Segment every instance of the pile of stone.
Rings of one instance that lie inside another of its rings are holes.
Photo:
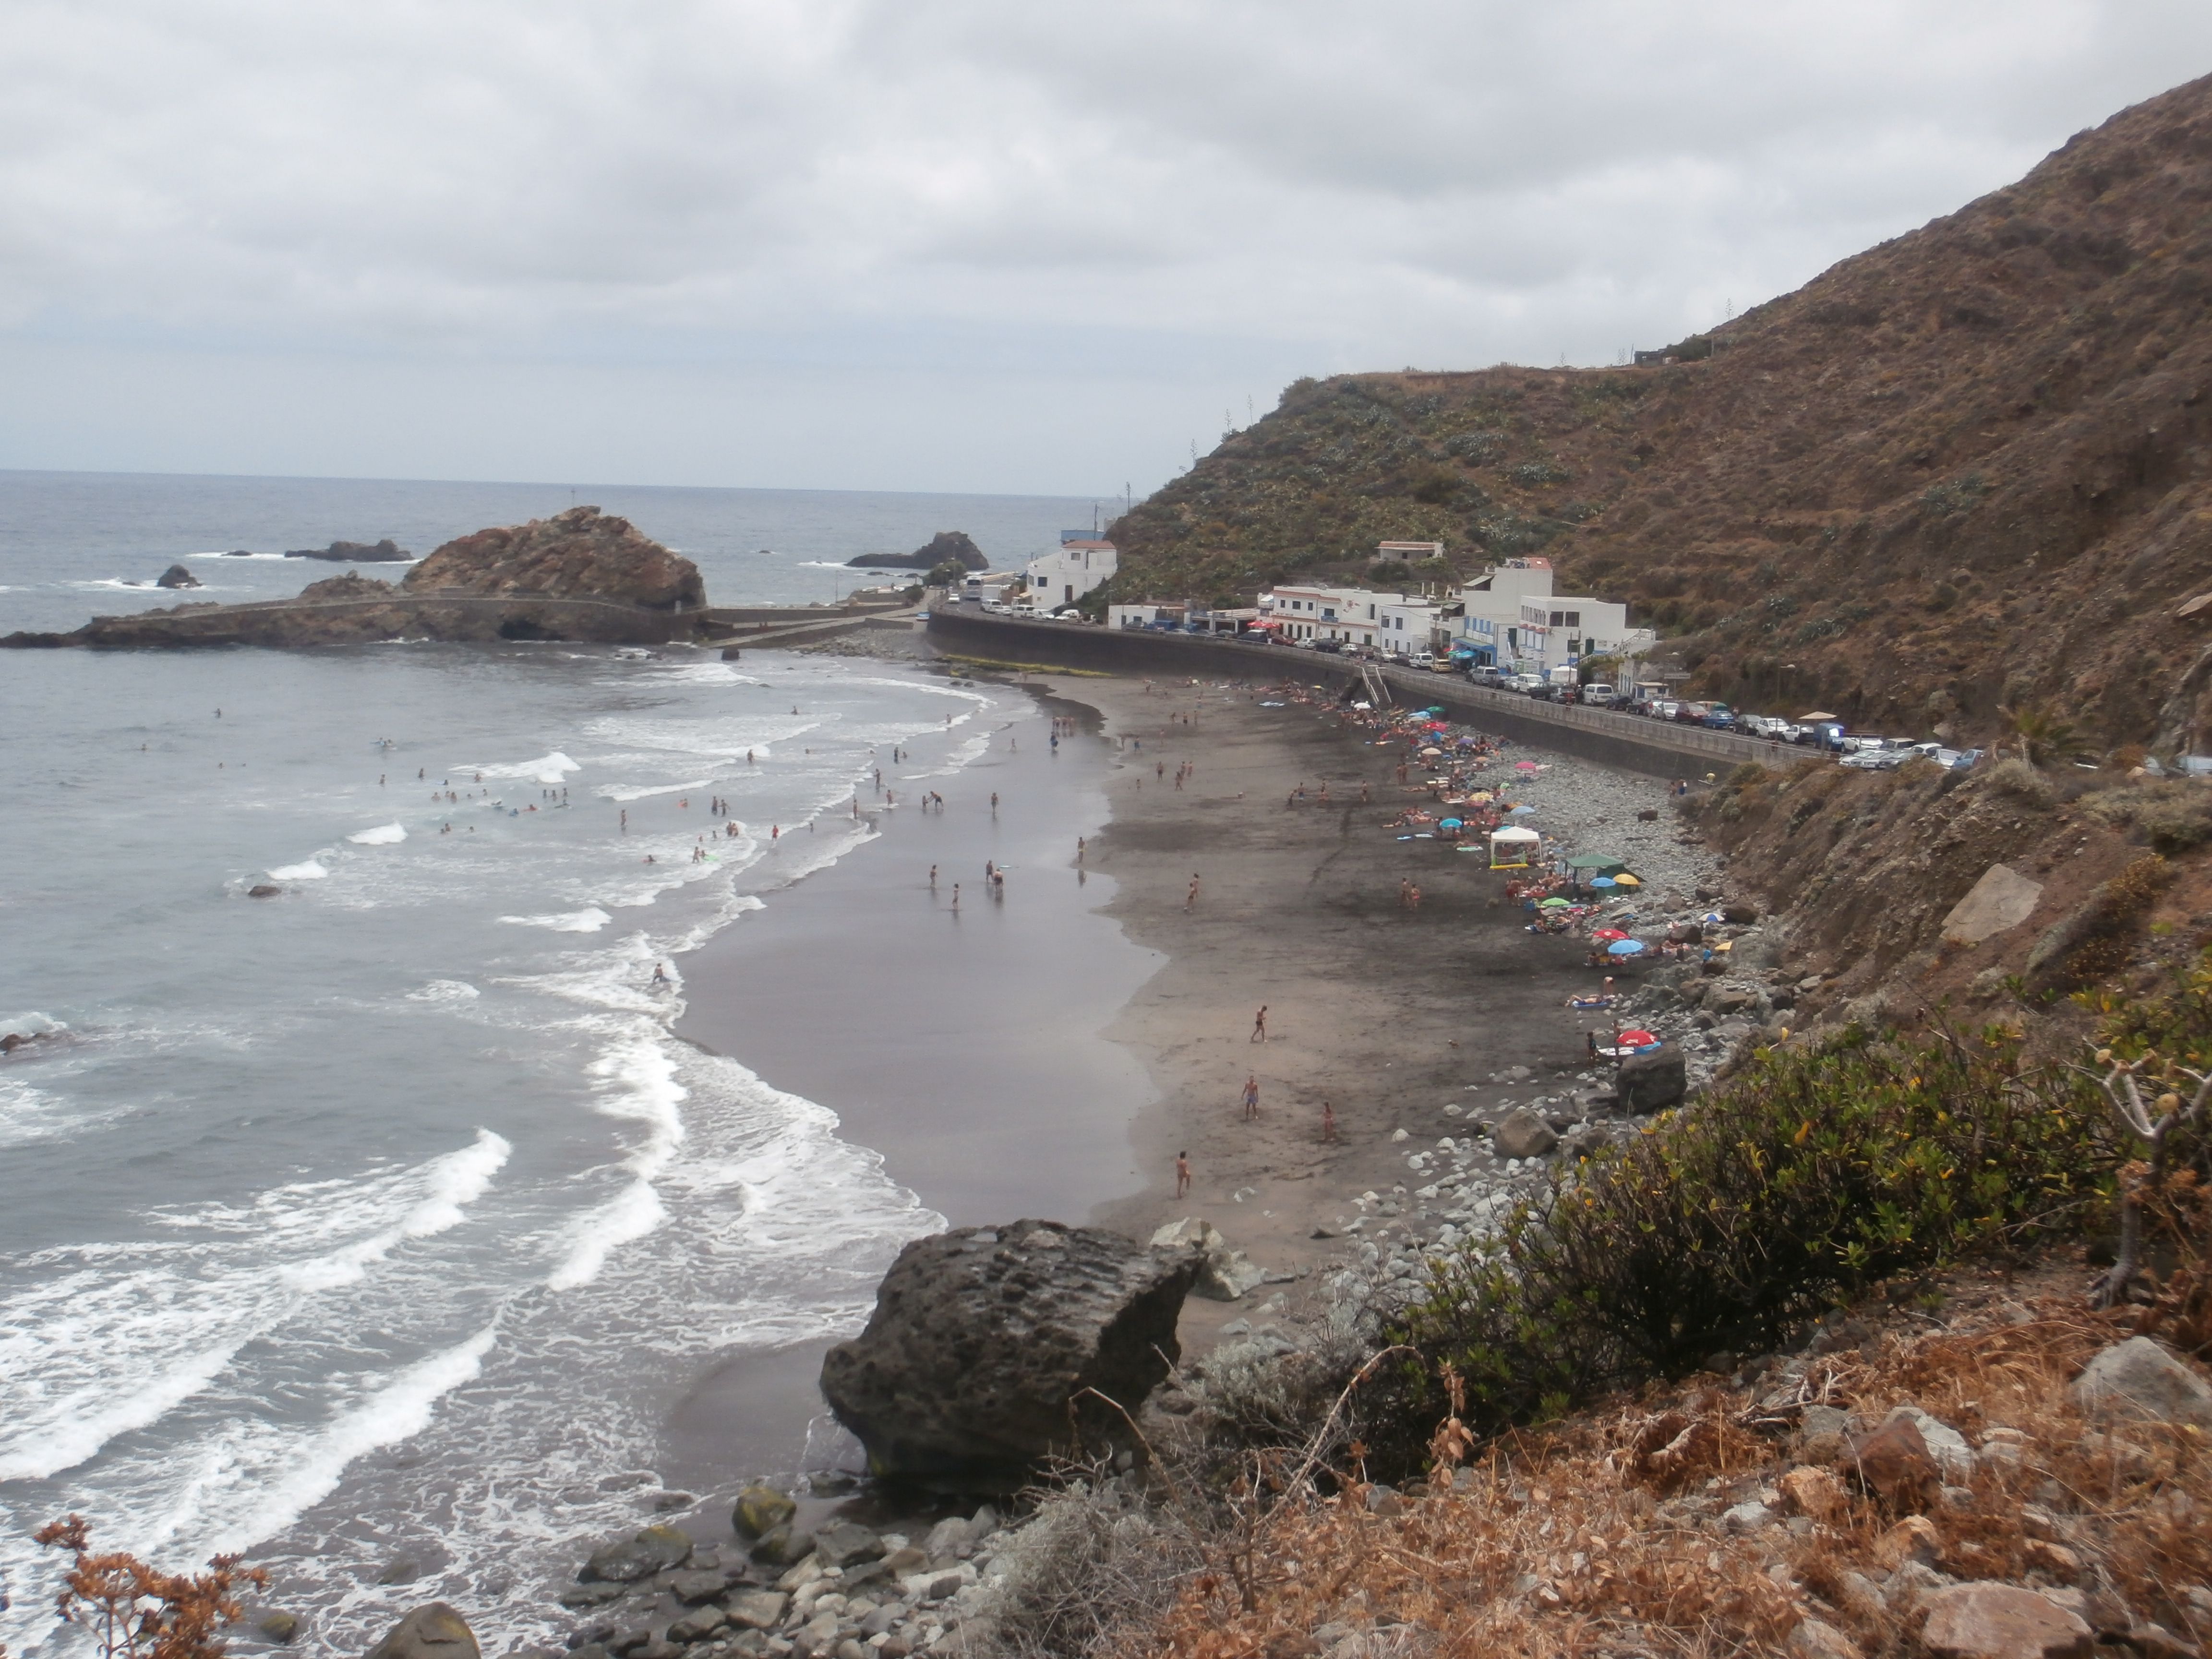
[[[802,1526],[794,1499],[773,1488],[755,1486],[741,1494],[733,1510],[733,1547],[697,1543],[678,1528],[657,1525],[596,1551],[562,1604],[585,1615],[568,1638],[570,1659],[873,1659],[949,1652],[982,1597],[1000,1522],[992,1506],[939,1521],[921,1535],[872,1528],[847,1518]]]

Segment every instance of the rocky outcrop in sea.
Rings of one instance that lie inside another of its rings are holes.
[[[70,634],[10,634],[0,647],[252,645],[291,647],[413,639],[468,641],[567,641],[611,643],[662,643],[690,636],[706,599],[702,579],[694,563],[646,537],[626,520],[586,505],[521,526],[490,528],[447,543],[393,583],[353,571],[312,584],[294,599],[234,605],[196,604],[120,617],[97,617]],[[368,551],[379,561],[409,556],[386,541]]]

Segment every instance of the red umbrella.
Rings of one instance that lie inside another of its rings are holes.
[[[1605,928],[1594,931],[1590,936],[1593,940],[1611,941],[1624,939],[1631,936],[1619,929]]]
[[[1632,1029],[1618,1033],[1618,1041],[1623,1046],[1634,1046],[1638,1047],[1657,1043],[1661,1041],[1656,1035],[1648,1031],[1636,1029]]]

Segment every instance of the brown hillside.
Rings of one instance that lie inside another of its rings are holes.
[[[2164,750],[2212,747],[2212,605],[2185,619],[2176,611],[2212,585],[2212,78],[2179,87],[2073,139],[2018,184],[1850,260],[1716,332],[1711,360],[1647,369],[1352,377],[1293,386],[1278,409],[1115,526],[1129,556],[1119,588],[1229,592],[1298,568],[1349,560],[1381,537],[1441,536],[1467,561],[1547,547],[1573,590],[1626,596],[1672,639],[1704,690],[1783,713],[1820,703],[1873,729],[1986,738],[2023,708],[2072,721],[2091,750],[2156,739]]]

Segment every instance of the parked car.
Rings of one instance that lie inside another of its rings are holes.
[[[1598,707],[1611,707],[1615,700],[1614,688],[1607,683],[1593,682],[1578,688],[1578,701],[1585,706]]]
[[[1469,667],[1467,672],[1468,679],[1476,686],[1495,689],[1506,677],[1495,665],[1478,664]]]
[[[1710,706],[1701,722],[1704,726],[1716,730],[1732,731],[1736,728],[1737,720],[1734,712],[1726,703],[1715,703]]]
[[[1343,651],[1345,642],[1338,639],[1317,639],[1312,642],[1314,650],[1328,654],[1339,654]]]

